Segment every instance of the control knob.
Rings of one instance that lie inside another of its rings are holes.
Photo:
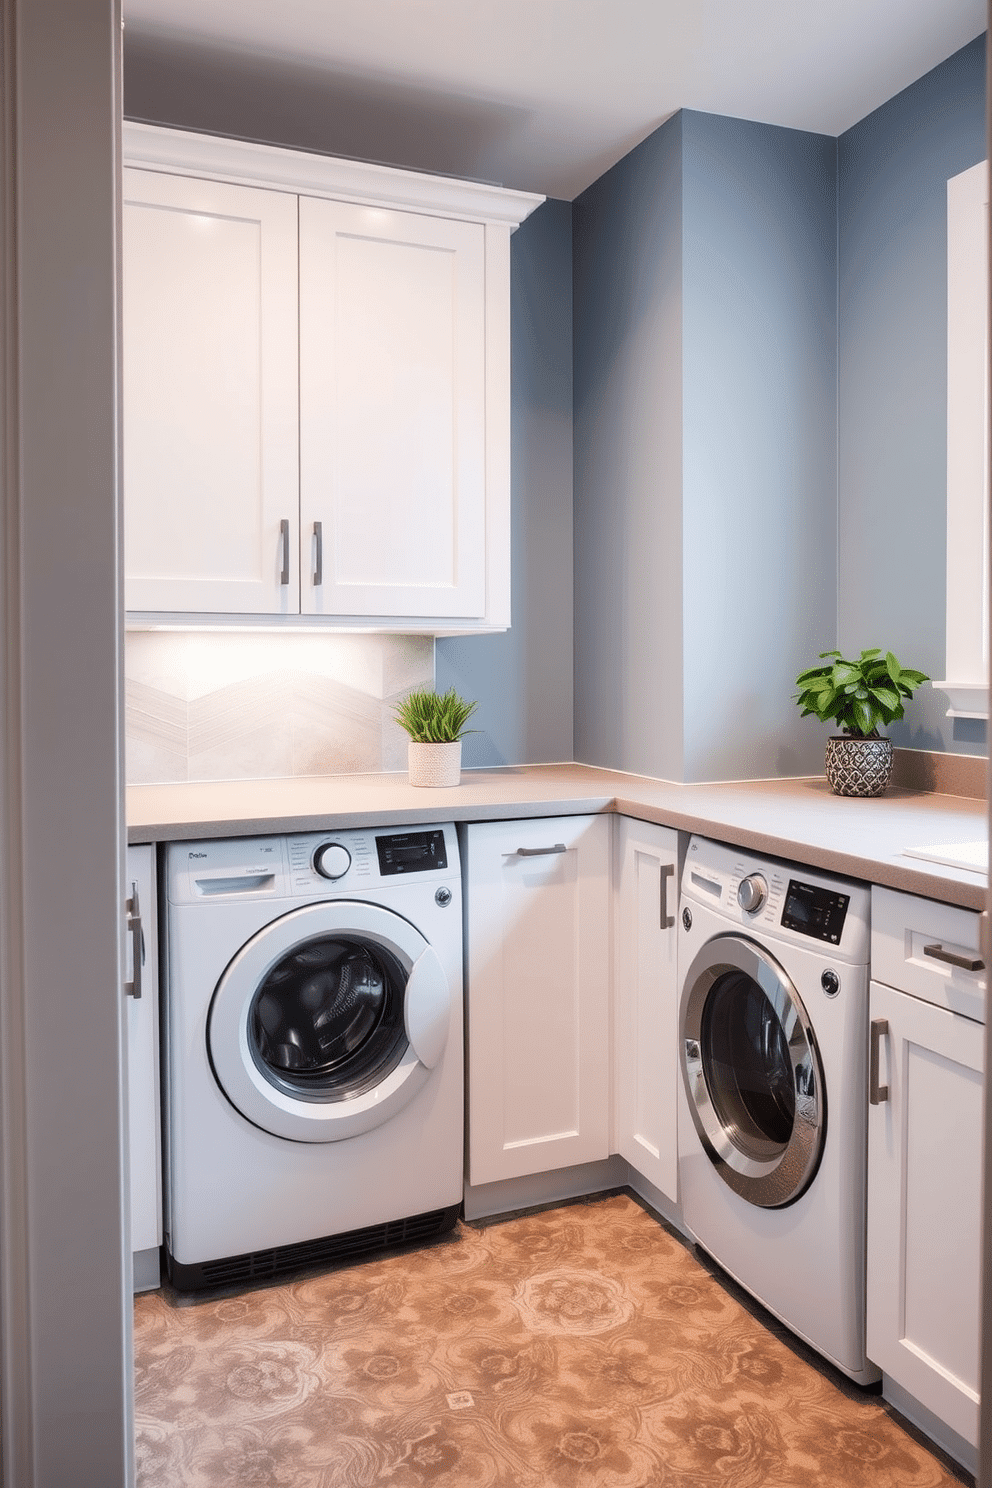
[[[756,914],[767,900],[768,886],[764,877],[758,873],[752,873],[745,877],[740,883],[737,896],[740,907],[747,913]]]
[[[320,875],[331,880],[340,879],[347,871],[351,864],[351,855],[345,847],[336,843],[327,843],[318,848],[314,855],[313,866]]]

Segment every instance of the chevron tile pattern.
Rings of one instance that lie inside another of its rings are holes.
[[[413,687],[433,685],[433,638],[419,636],[319,635],[171,632],[130,632],[125,645],[127,783],[163,783],[401,770],[406,764],[406,737],[393,718],[393,704]]]

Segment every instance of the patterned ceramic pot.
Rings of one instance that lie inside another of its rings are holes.
[[[838,795],[852,797],[874,797],[882,794],[888,785],[893,765],[892,743],[889,738],[857,738],[845,736],[832,736],[826,743],[825,772],[832,791]]]
[[[408,778],[410,786],[429,787],[444,787],[457,786],[460,782],[461,752],[461,740],[448,743],[418,743],[411,740],[408,745]]]

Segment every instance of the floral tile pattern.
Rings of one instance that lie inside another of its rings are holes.
[[[891,1419],[879,1397],[837,1383],[752,1316],[676,1239],[624,1193],[476,1228],[460,1225],[451,1237],[422,1250],[397,1254],[233,1297],[193,1300],[149,1292],[135,1299],[137,1455],[139,1488],[379,1488],[756,1488],[939,1488],[960,1478]]]

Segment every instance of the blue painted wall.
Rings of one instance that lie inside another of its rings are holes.
[[[836,372],[835,141],[805,133],[683,111],[584,193],[574,206],[576,629],[576,753],[582,760],[677,779],[695,780],[803,773],[822,769],[822,749],[803,726],[791,699],[794,677],[809,655],[830,644],[836,628]]]
[[[803,774],[822,770],[822,749],[792,702],[795,675],[832,641],[836,620],[836,251],[836,144],[834,138],[686,111],[683,117],[683,779],[699,780]]]
[[[676,779],[682,771],[681,695],[682,691],[681,439],[682,391],[682,119],[680,114],[642,143],[573,203],[575,586],[575,747],[578,760]]]
[[[576,631],[576,755],[589,761],[686,780],[820,773],[827,726],[800,719],[792,701],[795,673],[821,650],[881,645],[938,678],[944,674],[946,422],[946,180],[985,155],[985,38],[978,39],[837,139],[684,111],[619,163],[574,203]],[[944,695],[926,688],[891,732],[899,745],[985,753],[986,725],[946,720]]]
[[[439,639],[435,649],[436,686],[442,691],[451,686],[480,703],[471,725],[476,729],[463,743],[463,762],[466,768],[573,759],[572,628],[572,239],[570,203],[548,200],[518,228],[511,239],[511,342],[512,628],[503,634]]]
[[[874,645],[891,647],[904,663],[944,677],[946,460],[946,180],[985,158],[985,37],[970,44],[846,132],[838,141],[839,341],[839,646],[846,651]],[[946,719],[946,696],[925,688],[890,733],[898,745],[986,753],[986,725]]]

